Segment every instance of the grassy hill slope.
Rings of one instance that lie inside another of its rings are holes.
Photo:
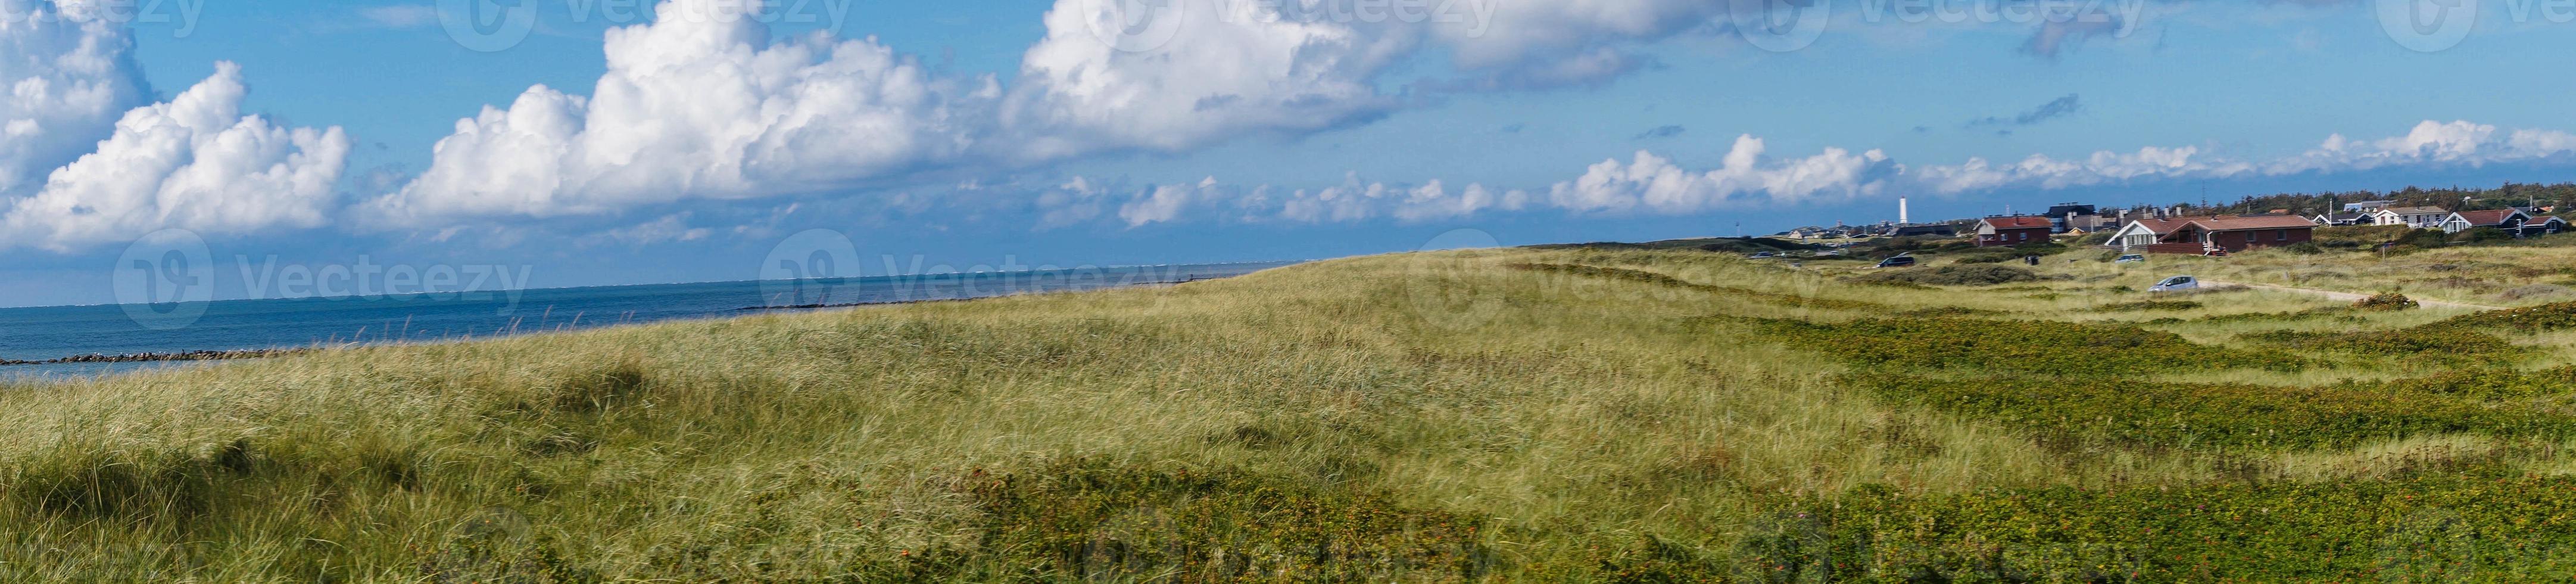
[[[0,537],[0,580],[441,581],[1050,581],[1087,580],[1633,581],[1878,579],[2141,580],[2563,577],[2575,570],[2576,479],[2565,478],[2576,394],[2568,330],[2503,326],[2456,311],[2357,312],[2312,296],[2241,290],[2153,300],[2135,290],[2187,265],[2050,261],[2039,281],[1978,288],[1856,284],[1852,268],[1794,268],[1699,251],[1566,249],[1450,252],[1337,260],[1172,287],[686,322],[463,344],[359,349],[42,387],[0,388]],[[2347,278],[2399,265],[2300,267]],[[2255,254],[2227,267],[2323,261]],[[2446,251],[2388,261],[2463,262]]]

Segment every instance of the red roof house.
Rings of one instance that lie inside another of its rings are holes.
[[[2519,209],[2500,209],[2498,210],[2464,211],[2454,213],[2441,224],[2441,228],[2447,233],[2456,233],[2482,227],[2491,227],[2507,230],[2518,230],[2530,217]]]
[[[2308,218],[2293,216],[2211,216],[2137,221],[2117,232],[2105,245],[2128,251],[2186,254],[2222,254],[2271,247],[2287,246],[2312,240],[2316,223]]]
[[[1976,244],[1981,247],[1999,247],[2048,242],[2054,227],[2052,222],[2048,217],[2028,216],[1991,217],[1980,220],[1976,237]]]
[[[2569,229],[2568,223],[2558,217],[2550,216],[2539,216],[2523,222],[2519,227],[2519,231],[2525,236],[2558,234]]]

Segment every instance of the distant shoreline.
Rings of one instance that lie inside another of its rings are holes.
[[[312,351],[314,349],[265,349],[255,350],[156,352],[111,355],[103,354],[80,355],[55,359],[30,361],[0,359],[0,367],[31,366],[95,363],[137,363],[255,359],[285,356]]]
[[[316,348],[281,349],[201,350],[169,352],[149,352],[118,354],[95,353],[42,360],[22,360],[0,359],[0,368],[80,364],[115,364],[247,360],[289,356],[321,350]],[[735,313],[774,311],[808,310],[972,301],[1017,296],[1032,293],[1047,293],[1064,291],[1040,291],[1022,293],[952,298],[936,298],[780,306],[753,306],[734,309]],[[1184,279],[1118,284],[1077,291],[1094,291],[1181,285],[1194,282],[1223,279],[1240,276],[1240,274],[1219,276],[1192,276]],[[1265,262],[1244,262],[1236,265],[1260,264]]]
[[[1174,286],[1196,282],[1233,278],[1241,275],[1224,276],[1194,276],[1180,280],[1126,283],[1081,290],[1036,291],[984,296],[948,298],[932,298],[905,300],[889,300],[858,302],[768,306],[755,306],[736,308],[736,312],[763,311],[809,310],[826,309],[972,301],[1028,295],[1073,292],[1085,292],[1165,286]]]

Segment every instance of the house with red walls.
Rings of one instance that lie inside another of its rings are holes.
[[[2030,216],[2012,216],[2008,217],[1989,217],[1979,221],[1975,242],[1978,247],[2004,247],[2048,242],[2055,225],[2048,217]]]
[[[2308,218],[2289,215],[2261,215],[2257,216],[2211,216],[2139,220],[2115,233],[2105,246],[2118,248],[2126,252],[2217,255],[2271,247],[2278,247],[2311,241],[2316,223]]]

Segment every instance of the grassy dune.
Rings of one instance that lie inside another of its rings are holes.
[[[1498,250],[1354,258],[1172,287],[686,322],[452,345],[365,348],[0,392],[0,580],[390,581],[1587,581],[2517,579],[2576,575],[2576,373],[2575,330],[2494,328],[2449,309],[2362,313],[2314,296],[2243,290],[2154,299],[2134,291],[2172,273],[2364,291],[2383,274],[2496,275],[2495,290],[2406,282],[2407,292],[2491,304],[2543,307],[2550,294],[2497,295],[2561,276],[2509,266],[2576,266],[2576,249],[2439,250],[2393,258],[2275,253],[2114,266],[2075,252],[2051,259],[2041,281],[1982,287],[1864,286],[1853,261],[1794,268],[1698,251]]]

